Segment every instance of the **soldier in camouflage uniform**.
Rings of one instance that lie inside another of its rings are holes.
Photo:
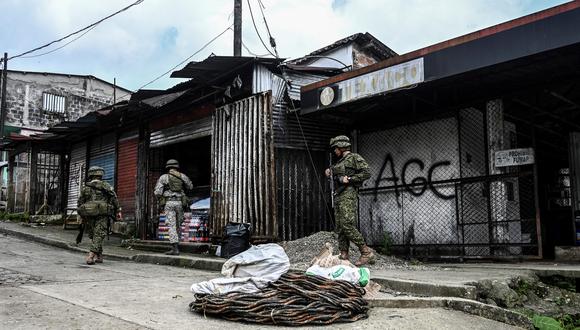
[[[121,210],[118,202],[117,197],[112,187],[106,182],[101,180],[104,175],[103,167],[95,166],[91,166],[88,171],[88,180],[81,189],[77,205],[77,210],[87,228],[89,238],[93,241],[90,247],[90,251],[86,259],[86,263],[90,265],[103,262],[103,250],[102,245],[108,229],[108,222],[111,217],[114,221],[115,214],[119,219]],[[84,215],[87,208],[93,208],[92,215]]]
[[[327,177],[333,176],[335,182],[335,204],[334,208],[336,227],[336,231],[338,235],[340,254],[340,259],[349,260],[349,251],[350,241],[356,244],[362,255],[354,265],[359,266],[369,263],[374,263],[374,255],[371,249],[367,246],[363,237],[356,227],[358,212],[358,189],[370,176],[369,167],[366,161],[359,155],[350,151],[350,141],[347,136],[341,135],[330,140],[330,145],[336,156],[340,159],[333,166],[325,171]]]
[[[179,255],[178,245],[179,239],[178,229],[183,221],[183,209],[187,206],[185,193],[185,189],[191,190],[193,187],[191,180],[184,174],[179,171],[179,164],[177,160],[171,159],[166,162],[166,169],[168,169],[168,173],[161,176],[157,182],[154,191],[155,196],[158,198],[160,206],[164,206],[164,210],[166,218],[166,224],[169,228],[169,239],[172,246],[171,250],[165,253],[169,255]]]

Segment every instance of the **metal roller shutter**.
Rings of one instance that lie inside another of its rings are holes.
[[[136,188],[137,165],[138,136],[135,134],[127,134],[126,138],[123,136],[119,139],[118,148],[117,167],[118,173],[123,174],[118,176],[117,183],[117,193],[120,204],[123,210],[124,219],[133,220],[135,216]]]
[[[116,138],[115,133],[111,133],[96,137],[91,140],[89,166],[99,166],[103,168],[105,172],[103,179],[114,187],[115,185],[114,179],[115,177],[115,160]]]
[[[71,151],[70,158],[70,162],[68,186],[67,209],[77,209],[77,202],[80,191],[80,188],[85,179],[86,167],[86,157],[87,147],[86,142],[82,142],[73,145]]]

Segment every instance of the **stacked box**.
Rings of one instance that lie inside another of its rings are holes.
[[[208,227],[209,221],[209,216],[207,211],[193,211],[191,221],[190,227],[194,229],[190,238],[191,241],[200,242],[209,242],[209,231]]]
[[[170,227],[166,226],[166,217],[164,213],[161,213],[159,217],[158,236],[159,241],[160,240],[164,240],[168,241],[169,239],[169,235],[168,230],[169,232],[169,228]]]
[[[209,231],[208,229],[209,217],[207,212],[193,211],[195,212],[184,212],[184,220],[181,225],[180,238],[180,242],[209,242]],[[159,240],[169,240],[169,233],[168,235],[169,228],[166,224],[166,219],[165,214],[162,213],[159,218],[158,237]]]

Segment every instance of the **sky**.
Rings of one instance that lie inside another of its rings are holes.
[[[21,57],[8,61],[8,69],[17,70],[91,75],[110,82],[115,78],[118,85],[131,90],[145,89],[166,89],[182,81],[165,75],[153,83],[149,83],[197,52],[197,54],[176,68],[181,68],[189,61],[201,61],[211,55],[233,55],[233,21],[233,0],[145,0],[139,4],[101,23],[81,37],[62,48],[45,55],[27,58]],[[280,58],[298,58],[354,33],[369,32],[397,53],[402,54],[503,22],[567,2],[555,0],[260,0],[270,32],[275,39]],[[0,53],[7,52],[9,57],[25,52],[58,39],[93,23],[135,2],[137,0],[0,0],[0,10],[3,26],[0,30]],[[267,43],[267,32],[261,12],[259,0],[242,0],[242,40],[248,50],[242,48],[242,56],[264,55],[269,53],[259,40],[251,18],[248,1],[259,33]],[[80,33],[66,40],[30,54],[37,55],[56,49],[80,35]],[[222,35],[201,51],[202,46],[225,31]]]

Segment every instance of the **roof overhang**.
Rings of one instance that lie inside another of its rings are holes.
[[[355,71],[348,72],[301,88],[302,114],[327,112],[346,104],[387,94],[397,93],[410,88],[421,86],[447,78],[461,75],[550,51],[580,44],[580,1],[575,1],[463,36],[383,61]]]

